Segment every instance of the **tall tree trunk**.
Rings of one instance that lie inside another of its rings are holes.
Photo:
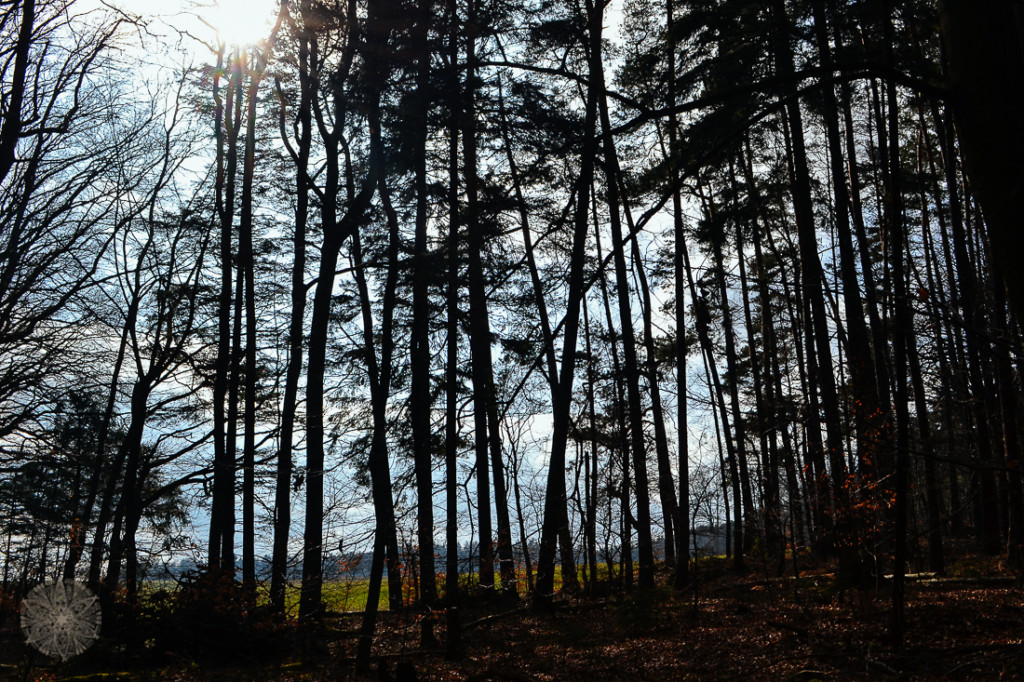
[[[676,348],[677,421],[676,425],[677,437],[678,502],[676,515],[677,521],[675,532],[677,558],[674,584],[677,589],[687,588],[690,583],[690,486],[688,444],[688,411],[687,368],[688,342],[686,338],[686,332],[683,294],[685,285],[682,280],[682,269],[676,261],[674,269],[676,276],[675,282],[676,300]],[[676,231],[677,240],[681,235],[682,229]],[[684,242],[677,250],[686,248]]]
[[[489,407],[493,399],[490,334],[481,252],[483,245],[478,205],[479,181],[477,174],[477,156],[475,88],[476,71],[475,38],[469,37],[466,49],[466,81],[463,89],[462,132],[466,204],[468,286],[470,309],[470,344],[472,360],[473,393],[478,515],[480,529],[479,552],[480,556],[479,585],[483,590],[492,590],[494,586],[494,551],[491,506],[488,417]],[[467,21],[471,24],[475,21],[477,9],[475,0],[469,3]],[[506,504],[507,500],[496,500],[498,506]]]
[[[584,524],[584,535],[586,547],[586,562],[589,566],[589,591],[591,595],[594,593],[597,580],[597,541],[596,532],[597,528],[598,464],[598,441],[594,385],[596,381],[589,315],[587,302],[584,298],[583,306],[585,345],[587,356],[587,383],[586,390],[587,412],[591,451],[589,455],[584,457],[585,467],[586,505]]]
[[[242,514],[242,567],[243,581],[250,591],[255,590],[256,576],[256,563],[255,544],[256,540],[255,517],[256,495],[255,491],[257,359],[258,346],[255,283],[255,263],[253,251],[253,188],[255,168],[256,132],[259,90],[276,41],[276,37],[287,11],[287,2],[283,2],[270,35],[257,54],[248,58],[253,60],[252,68],[248,69],[249,85],[246,95],[248,105],[243,160],[243,173],[240,203],[239,242],[239,268],[245,281],[245,316],[246,324],[244,408]]]
[[[377,188],[389,222],[389,271],[386,282],[382,313],[382,336],[380,365],[376,364],[375,341],[368,309],[364,307],[364,342],[368,351],[374,419],[373,441],[371,445],[369,468],[375,519],[374,548],[367,602],[360,629],[355,665],[357,671],[366,672],[376,623],[384,559],[387,555],[389,579],[389,603],[394,606],[401,603],[397,540],[387,442],[387,404],[390,391],[392,350],[392,317],[395,306],[398,225],[386,184],[386,159],[382,140],[380,104],[388,66],[388,57],[379,46],[387,46],[398,9],[390,0],[370,0],[366,12],[366,42],[379,48],[369,49],[364,53],[365,109],[370,140],[367,176],[363,186],[353,201],[338,233],[342,239],[350,235],[355,237],[374,193]],[[323,576],[314,576],[318,590]],[[305,568],[304,564],[303,599],[306,595]],[[355,6],[350,4],[351,17],[355,17]],[[357,253],[360,247],[357,240],[352,246]],[[312,341],[309,361],[312,366]],[[322,485],[322,454],[320,464]]]
[[[674,188],[672,196],[673,236],[674,240],[673,255],[676,336],[677,436],[677,453],[679,482],[678,517],[680,521],[676,530],[677,550],[678,557],[674,584],[678,588],[686,587],[690,582],[689,558],[690,548],[690,493],[689,489],[687,360],[688,346],[685,318],[685,280],[684,257],[687,247],[685,237],[679,171],[673,166],[671,182]],[[675,0],[667,0],[666,12],[668,61],[668,89],[669,105],[674,106],[677,98],[675,22]],[[672,159],[677,159],[680,153],[677,115],[672,114],[668,122],[669,152]]]
[[[899,109],[895,82],[892,78],[887,80],[889,161],[890,165],[888,193],[888,240],[890,244],[895,306],[893,333],[895,380],[894,396],[896,419],[895,516],[895,541],[890,634],[896,650],[902,649],[904,630],[905,572],[907,546],[907,522],[909,487],[909,450],[910,422],[907,380],[908,348],[912,340],[912,318],[908,298],[907,278],[905,272],[906,227],[904,222],[898,121]],[[888,1],[884,5],[887,11],[884,19],[888,62],[895,68],[893,56],[893,28],[892,3]]]
[[[654,565],[646,448],[643,426],[643,413],[639,382],[639,371],[630,302],[630,290],[625,259],[625,249],[621,223],[616,151],[608,110],[604,82],[599,23],[594,23],[591,30],[598,34],[596,42],[592,38],[589,69],[591,86],[596,88],[604,148],[607,204],[609,211],[614,265],[616,277],[619,320],[623,341],[624,375],[629,413],[629,428],[637,504],[638,562],[639,566],[638,583],[641,588],[654,587]],[[603,10],[588,1],[588,12],[599,22],[603,21]]]
[[[755,398],[756,420],[762,460],[763,495],[762,499],[765,548],[770,555],[778,552],[780,557],[784,555],[784,549],[781,545],[781,519],[779,498],[778,455],[775,431],[769,423],[771,416],[765,389],[762,379],[762,365],[757,354],[746,269],[743,238],[743,227],[737,224],[736,232],[737,257],[747,339],[751,365],[752,386]],[[764,310],[763,305],[766,301],[762,300],[762,315],[770,315],[770,311]]]
[[[709,383],[709,392],[713,392],[712,401],[712,412],[717,398],[718,416],[721,420],[721,428],[724,433],[725,461],[728,465],[733,492],[733,521],[730,529],[732,537],[733,550],[732,555],[734,572],[741,573],[746,571],[744,539],[745,528],[741,518],[743,497],[735,445],[730,436],[730,428],[723,388],[714,359],[714,352],[709,330],[711,317],[705,297],[698,295],[688,254],[683,250],[683,263],[690,292],[690,297],[694,304],[694,317],[698,338],[705,360]],[[723,463],[723,486],[729,485],[725,477]]]
[[[857,438],[857,457],[859,470],[863,473],[876,472],[875,463],[878,451],[876,443],[885,411],[879,400],[867,328],[860,296],[860,280],[856,268],[850,216],[850,205],[839,130],[837,103],[833,86],[827,86],[822,89],[822,97],[834,201],[835,228],[838,238],[847,342],[846,346],[852,393],[851,401]],[[825,0],[814,0],[813,5],[814,22],[820,63],[827,74],[831,74],[834,68],[828,37],[828,29],[825,16]]]
[[[106,527],[109,522],[119,473],[124,463],[121,457],[122,449],[118,449],[108,475],[107,485],[104,490],[96,522],[87,580],[87,586],[94,591],[99,589],[103,547]],[[134,328],[138,307],[138,296],[133,296],[122,334],[113,370],[97,449],[98,455],[98,463],[105,463],[106,444],[114,414],[118,385],[128,343],[130,328]],[[73,545],[65,570],[65,580],[73,577],[75,561]],[[100,481],[100,472],[94,471],[94,482],[97,486]],[[95,500],[91,500],[83,507],[90,512]]]
[[[501,132],[512,179],[514,197],[519,214],[528,268],[530,272],[542,335],[543,354],[547,362],[547,378],[552,396],[559,393],[559,378],[555,350],[554,334],[551,329],[544,292],[537,265],[526,202],[523,195],[521,182],[513,150],[505,107],[502,85],[499,77],[498,84],[498,95]],[[577,588],[571,542],[568,530],[568,517],[566,516],[559,534],[559,544],[563,570],[563,588],[573,591]],[[506,499],[502,460],[500,456],[500,440],[496,439],[493,427],[491,444],[495,475],[495,492],[497,500]],[[506,505],[498,503],[499,552],[505,552],[504,527],[509,524],[502,517],[507,515]],[[511,552],[501,558],[504,581],[506,575],[513,576]],[[488,418],[491,424],[498,424],[496,400],[488,405],[493,412]],[[512,534],[508,531],[509,543]]]
[[[597,95],[592,86],[587,89],[579,173],[576,184],[573,230],[569,277],[569,293],[564,321],[562,362],[558,383],[558,391],[552,394],[553,422],[537,573],[533,602],[538,608],[550,608],[554,587],[555,559],[560,530],[567,519],[567,506],[565,480],[566,449],[570,423],[571,392],[574,381],[580,310],[584,292],[584,272],[590,188],[594,177],[596,145]],[[587,33],[592,48],[599,38],[600,15],[593,13],[587,19]]]
[[[132,559],[135,552],[135,534],[142,511],[141,490],[144,480],[144,470],[142,466],[142,441],[148,410],[147,404],[152,387],[151,370],[138,378],[133,388],[130,403],[130,421],[123,446],[127,454],[122,496],[122,504],[124,511],[123,533],[112,535],[110,553],[103,592],[110,598],[120,578],[122,561],[126,556]],[[134,603],[137,596],[137,583],[134,579],[133,571],[128,571],[128,603]]]
[[[833,511],[848,511],[848,500],[838,400],[825,307],[823,275],[818,249],[801,110],[795,94],[795,86],[786,87],[786,113],[792,144],[793,202],[800,253],[801,284],[810,315],[808,323],[814,338],[817,372],[813,379],[817,386],[825,420],[827,452],[830,468]],[[794,70],[789,38],[792,29],[783,0],[774,0],[772,12],[775,23],[775,58],[779,75],[786,79],[792,76]],[[847,582],[859,583],[861,576],[857,564],[856,548],[844,544],[840,548],[840,570]],[[856,538],[857,532],[847,526],[853,519],[837,519],[836,538]]]
[[[652,419],[654,425],[659,494],[663,513],[665,551],[666,565],[674,569],[677,549],[674,534],[679,525],[685,525],[685,521],[679,518],[673,478],[659,382],[658,366],[653,329],[652,298],[638,241],[635,237],[631,240],[633,253],[634,269],[640,286],[643,327],[643,342],[646,353],[645,367],[651,397]],[[636,231],[628,205],[623,205],[628,227],[632,233]],[[624,191],[624,187],[620,187],[620,191]]]
[[[374,546],[368,595],[357,651],[357,667],[365,669],[374,632],[380,596],[384,562],[388,564],[390,602],[395,603],[396,586],[400,600],[401,583],[390,580],[397,572],[395,512],[387,442],[387,421],[394,343],[392,335],[397,283],[398,253],[398,220],[390,202],[386,179],[381,175],[378,179],[378,190],[386,210],[389,229],[388,267],[382,306],[380,336],[375,332],[368,288],[364,271],[360,237],[357,230],[352,236],[351,243],[355,278],[360,295],[365,359],[370,387],[373,417],[373,432],[369,462],[372,496],[375,518]],[[383,168],[383,152],[378,133],[374,132],[372,143],[373,166]],[[427,630],[421,635],[433,640],[432,631]]]
[[[961,377],[967,373],[962,369],[965,364],[961,338],[963,325],[954,326],[948,314],[939,315],[938,310],[959,310],[959,300],[954,282],[955,272],[945,211],[940,208],[935,212],[942,244],[943,259],[941,263],[930,226],[924,233],[926,254],[927,289],[929,293],[930,313],[942,319],[935,337],[941,384],[938,392],[942,397],[943,422],[949,439],[956,439],[958,430],[956,423],[960,409],[955,403],[968,391],[966,383]],[[957,462],[950,460],[947,465],[949,504],[949,523],[951,536],[958,539],[963,533],[959,473]],[[941,188],[942,174],[937,169],[935,152],[930,137],[926,136],[932,199],[936,207],[941,207],[945,202]],[[936,136],[941,140],[944,134],[944,127],[937,106],[933,105],[930,112]],[[940,285],[943,269],[948,275],[948,286]],[[938,159],[938,163],[945,163],[945,159]],[[922,119],[922,130],[927,127]],[[958,369],[954,378],[954,366]],[[939,502],[941,510],[941,492]]]
[[[341,221],[336,220],[339,181],[337,139],[333,133],[325,140],[335,151],[327,154],[326,184],[321,201],[321,219],[324,237],[309,334],[309,357],[306,388],[307,418],[306,492],[302,582],[299,618],[317,617],[322,613],[323,511],[324,446],[325,432],[324,380],[331,301],[339,251],[343,243],[362,223],[375,189],[379,170],[375,161],[371,160],[367,175],[357,195],[352,199],[347,212]]]
[[[243,457],[242,516],[242,566],[243,580],[251,589],[255,589],[256,574],[255,561],[255,480],[257,361],[258,347],[255,284],[255,264],[253,252],[253,188],[255,165],[257,98],[262,79],[284,14],[280,16],[268,41],[254,59],[253,67],[249,72],[248,105],[243,163],[242,191],[240,201],[239,244],[239,266],[245,281],[245,317],[246,323]]]
[[[437,599],[434,554],[433,478],[430,416],[431,408],[429,326],[429,271],[432,265],[427,252],[428,195],[426,176],[427,113],[430,104],[429,87],[431,55],[427,43],[428,24],[430,20],[430,2],[422,2],[415,12],[415,24],[412,35],[412,48],[418,61],[416,74],[417,104],[412,115],[414,188],[416,199],[413,275],[412,332],[410,338],[410,408],[417,501],[417,538],[420,558],[421,596],[424,605],[429,608]],[[421,639],[424,645],[433,641],[429,618],[423,618]]]
[[[806,411],[804,463],[806,468],[803,490],[803,497],[806,507],[806,523],[808,538],[812,540],[823,550],[827,549],[827,540],[824,536],[829,529],[829,519],[825,507],[828,496],[824,457],[821,439],[820,411],[816,386],[808,379],[817,375],[817,367],[814,357],[814,341],[807,329],[809,316],[806,307],[806,297],[802,296],[799,287],[790,283],[786,265],[775,243],[771,230],[767,229],[764,234],[772,256],[780,263],[779,273],[783,291],[782,298],[787,304],[790,332],[794,341],[797,371],[801,393],[809,403]],[[772,357],[773,372],[779,379],[776,384],[778,395],[784,395],[777,356]],[[756,253],[760,250],[760,239],[754,242]]]
[[[448,202],[449,216],[447,240],[446,325],[447,336],[445,385],[446,390],[445,457],[446,518],[446,578],[445,582],[446,602],[449,609],[455,609],[460,600],[458,581],[459,570],[458,557],[458,461],[459,418],[458,414],[459,314],[458,296],[460,279],[459,274],[459,210],[458,153],[461,110],[460,82],[458,69],[459,41],[456,0],[447,0],[446,15],[450,27],[449,46],[449,69],[446,75],[449,113],[448,128],[449,145],[448,152]],[[458,617],[448,621],[448,655],[455,658],[459,653]]]
[[[274,514],[274,532],[269,600],[276,613],[285,613],[285,592],[287,580],[288,543],[291,523],[291,500],[293,461],[292,456],[299,381],[303,365],[303,343],[306,302],[305,272],[306,268],[306,230],[309,208],[309,193],[311,189],[308,173],[312,139],[312,97],[309,56],[310,37],[303,18],[303,28],[298,34],[298,72],[300,87],[300,98],[297,116],[298,126],[298,148],[296,158],[296,198],[291,291],[291,316],[288,339],[288,363],[285,380],[276,474]],[[280,122],[282,138],[286,138],[283,107]]]
[[[629,443],[626,416],[626,404],[618,346],[619,335],[614,325],[609,292],[604,271],[599,278],[606,324],[611,342],[611,351],[614,393],[613,411],[616,429],[614,441],[616,445],[614,451],[618,453],[620,461],[621,481],[618,486],[620,507],[621,578],[624,589],[632,589],[634,575],[632,556],[632,522],[629,459]],[[604,262],[599,222],[597,218],[595,197],[593,209],[594,240],[598,262]]]
[[[943,515],[941,499],[934,456],[934,443],[929,415],[931,411],[928,406],[917,343],[913,322],[914,314],[913,308],[908,305],[911,324],[908,331],[907,358],[911,387],[915,404],[916,416],[921,444],[925,483],[925,494],[929,556],[929,570],[941,575],[944,571],[943,549],[941,528]],[[931,267],[928,249],[929,240],[928,233],[931,228],[930,213],[925,189],[921,187],[920,192],[922,237],[925,247],[925,264],[929,272],[929,281]],[[919,168],[920,172],[925,173],[924,168]],[[927,132],[922,129],[922,136]],[[923,165],[923,158],[918,164]],[[924,298],[926,294],[918,294]]]
[[[1006,318],[1006,297],[1003,284],[997,276],[993,285],[995,309],[994,314],[995,324],[1001,338],[995,345],[997,381],[1001,420],[1003,427],[1003,450],[1008,501],[1007,564],[1020,576],[1024,570],[1024,503],[1020,462],[1021,451],[1019,433],[1019,400],[1014,380],[1010,357],[1010,336]]]
[[[939,3],[944,43],[948,57],[952,93],[950,97],[965,158],[965,168],[984,211],[997,265],[1006,282],[1013,308],[1018,317],[1024,315],[1024,271],[1018,265],[1016,258],[1022,201],[1024,201],[1024,172],[1019,161],[1024,155],[1024,132],[1019,123],[1019,114],[1024,108],[1024,60],[1019,7],[1010,0],[994,0],[981,4],[962,0],[943,0]]]
[[[237,55],[227,56],[227,65],[230,75],[222,100],[219,89],[220,75],[224,68],[224,55],[222,50],[218,55],[218,67],[214,73],[215,131],[217,146],[217,171],[215,189],[216,207],[220,224],[220,255],[221,277],[218,305],[218,348],[213,390],[214,434],[214,467],[208,562],[211,570],[233,570],[234,495],[234,463],[228,438],[227,397],[232,354],[231,347],[231,316],[233,275],[232,234],[235,207],[234,200],[237,165],[237,146],[239,131],[237,120],[238,99],[241,91],[241,71],[237,63]]]
[[[737,477],[734,472],[727,473],[726,459],[729,455],[729,441],[727,436],[723,441],[723,428],[724,424],[720,424],[719,414],[725,417],[724,397],[712,372],[713,363],[707,347],[702,343],[702,357],[705,373],[706,384],[708,388],[710,405],[714,426],[719,463],[725,526],[725,555],[728,560],[731,556],[734,561],[734,569],[740,572],[745,570],[745,565],[742,560],[743,555],[741,535],[735,530],[737,513],[730,516],[729,486],[730,478],[732,482],[734,503],[739,499]],[[736,564],[736,554],[734,547],[740,547],[740,562]],[[697,312],[698,320],[701,313]]]
[[[257,106],[256,98],[262,76],[261,63],[249,71],[248,106],[243,161],[242,191],[240,201],[239,243],[238,252],[240,273],[245,282],[245,295],[244,299],[246,328],[243,444],[242,463],[242,566],[243,583],[254,586],[255,582],[255,433],[257,331],[255,305],[255,265],[253,253],[253,240],[252,193],[255,162],[255,133]]]
[[[986,401],[987,393],[983,376],[981,358],[986,349],[985,344],[978,331],[985,328],[987,324],[979,296],[977,279],[971,265],[972,261],[968,251],[968,238],[964,222],[964,212],[957,183],[954,151],[956,142],[952,118],[947,116],[940,144],[945,162],[945,175],[951,221],[950,226],[956,266],[956,281],[959,287],[962,319],[969,325],[964,337],[967,353],[968,374],[972,398],[971,402],[976,436],[975,444],[982,467],[977,473],[981,490],[979,540],[984,551],[995,554],[999,551],[1000,537],[995,476],[990,467],[994,459],[990,435]]]
[[[237,446],[239,421],[239,413],[242,406],[239,397],[242,379],[241,371],[243,329],[243,310],[245,298],[245,280],[244,273],[239,263],[235,280],[234,308],[232,325],[227,398],[226,445],[226,460],[232,464],[231,526],[222,530],[221,558],[223,567],[233,579],[236,567],[234,538],[236,517],[235,500],[235,484],[237,480],[238,465]]]
[[[461,616],[458,607],[462,599],[459,589],[458,496],[457,464],[459,437],[459,330],[460,326],[459,293],[460,282],[459,259],[460,194],[459,183],[459,133],[462,127],[463,107],[461,88],[459,55],[460,31],[457,0],[446,0],[446,19],[450,30],[448,38],[449,62],[445,77],[448,101],[448,147],[449,178],[448,191],[449,219],[447,240],[448,260],[448,273],[446,297],[447,322],[445,467],[446,485],[446,579],[447,629],[446,655],[450,659],[460,658],[463,650]]]
[[[769,426],[772,434],[771,443],[774,443],[774,434],[780,431],[782,440],[781,458],[786,473],[787,491],[790,503],[791,525],[793,529],[792,546],[793,555],[797,555],[797,545],[804,530],[805,524],[799,500],[802,496],[799,488],[794,451],[788,423],[780,423],[779,402],[783,395],[782,376],[778,354],[778,339],[775,325],[771,294],[768,285],[768,273],[764,263],[760,237],[754,237],[754,247],[763,340],[767,379],[765,383],[766,405],[770,420]],[[798,350],[800,341],[796,340]],[[775,463],[778,467],[778,458]]]
[[[843,116],[846,160],[849,171],[848,175],[850,198],[850,217],[857,241],[857,247],[860,266],[860,276],[863,282],[864,294],[863,304],[868,317],[873,352],[875,389],[878,399],[878,408],[883,410],[886,417],[881,425],[882,431],[880,440],[887,442],[891,440],[891,400],[888,343],[879,312],[875,280],[864,218],[861,198],[851,90],[850,83],[845,79],[840,82],[841,101],[840,106]],[[843,50],[837,30],[834,36],[837,51]]]
[[[724,221],[720,221],[720,216],[715,216],[715,209],[708,205],[708,219],[711,223],[713,232],[710,237],[714,262],[714,275],[718,289],[722,314],[722,322],[725,345],[727,369],[730,377],[728,383],[732,421],[732,430],[734,441],[733,452],[739,477],[739,482],[742,504],[742,512],[740,512],[740,503],[736,503],[737,512],[736,516],[737,524],[743,528],[742,536],[737,535],[737,541],[741,540],[744,553],[753,547],[753,517],[754,506],[747,460],[745,419],[741,416],[738,383],[739,379],[738,364],[738,354],[735,347],[735,338],[725,276],[724,256],[722,248],[726,238]]]

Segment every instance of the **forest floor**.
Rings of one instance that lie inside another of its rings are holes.
[[[895,652],[889,641],[890,590],[883,582],[875,591],[839,593],[829,565],[802,570],[799,579],[765,580],[754,575],[736,576],[721,559],[701,563],[696,592],[676,593],[666,586],[638,596],[595,598],[558,597],[553,613],[538,613],[523,606],[471,606],[462,610],[464,652],[458,660],[447,660],[442,649],[420,649],[417,614],[381,612],[370,677],[355,677],[352,668],[360,616],[335,614],[317,634],[291,628],[274,660],[219,659],[209,654],[200,661],[169,651],[130,656],[124,653],[86,654],[63,665],[46,663],[40,654],[31,659],[10,618],[0,631],[0,679],[7,680],[261,680],[396,680],[488,682],[675,680],[1018,679],[1024,678],[1024,589],[994,561],[981,565],[972,557],[970,574],[951,572],[955,577],[935,580],[922,575],[908,583],[905,615],[906,635],[902,652]],[[442,643],[447,633],[443,616],[433,630]]]

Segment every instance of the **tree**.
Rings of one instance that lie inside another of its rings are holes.
[[[540,607],[550,606],[554,580],[556,545],[560,532],[567,524],[567,504],[564,472],[569,425],[570,398],[575,378],[576,349],[579,330],[580,310],[584,292],[584,261],[591,186],[594,180],[595,158],[597,154],[597,93],[593,87],[586,89],[585,118],[582,133],[583,139],[574,194],[569,284],[563,327],[563,347],[556,391],[552,389],[553,424],[551,453],[549,461],[536,583],[533,600]],[[602,11],[588,5],[587,15],[580,17],[591,54],[589,69],[592,77],[599,66],[599,51]]]
[[[306,397],[307,409],[306,497],[304,533],[302,595],[300,605],[300,617],[308,618],[321,613],[324,451],[324,380],[331,301],[339,252],[343,244],[361,226],[375,190],[380,169],[372,159],[358,190],[349,196],[347,209],[342,201],[340,144],[349,110],[344,90],[351,85],[353,61],[364,30],[360,22],[353,20],[355,7],[349,6],[345,25],[346,41],[337,64],[324,63],[319,44],[314,43],[316,53],[310,62],[317,88],[313,111],[326,159],[326,171],[323,188],[318,191],[320,199],[320,218],[323,240],[309,332]],[[379,105],[381,82],[380,66],[372,61],[366,67],[367,91],[352,94],[366,96],[365,103],[373,114]],[[329,18],[318,11],[315,16],[318,20]]]
[[[276,82],[280,104],[280,134],[295,164],[295,184],[296,190],[291,289],[291,316],[288,333],[288,362],[282,408],[275,483],[274,526],[270,596],[273,607],[281,614],[285,609],[285,589],[287,577],[288,541],[290,533],[293,456],[299,385],[303,364],[303,343],[306,303],[306,235],[310,209],[309,203],[312,184],[309,173],[313,131],[312,105],[314,83],[310,68],[312,28],[303,21],[304,13],[290,12],[287,16],[289,30],[296,43],[296,68],[300,86],[299,101],[295,122],[296,148],[291,145],[286,125],[286,106],[280,82]]]
[[[132,163],[131,150],[144,141],[147,128],[144,111],[137,117],[125,98],[125,82],[116,77],[112,52],[124,25],[124,18],[101,12],[89,22],[72,17],[64,0],[7,2],[0,11],[0,81],[3,119],[0,129],[0,314],[0,351],[7,360],[0,376],[0,438],[16,437],[32,426],[53,380],[64,372],[59,361],[75,341],[76,300],[90,287],[117,230],[139,210],[137,206],[124,210],[131,189],[145,177],[145,165]],[[126,125],[119,127],[118,114],[124,114]]]
[[[1024,139],[1014,120],[1014,112],[1019,111],[1024,92],[1020,86],[1024,65],[1020,50],[1021,38],[1020,25],[1012,3],[1002,0],[977,7],[961,0],[943,0],[939,2],[944,42],[949,58],[949,74],[952,90],[950,100],[954,110],[972,184],[982,205],[1001,271],[1006,280],[1018,316],[1024,308],[1024,286],[1018,270],[1008,259],[1016,222],[1016,200],[1024,184],[1017,159],[1024,148]]]

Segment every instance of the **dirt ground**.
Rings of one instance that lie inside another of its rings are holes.
[[[419,646],[421,626],[418,613],[381,613],[370,675],[356,676],[352,669],[359,616],[334,615],[315,634],[288,624],[286,634],[274,634],[266,641],[283,643],[273,661],[259,660],[259,652],[219,659],[208,656],[200,662],[150,642],[150,652],[131,654],[108,646],[104,655],[87,653],[62,665],[37,654],[31,656],[10,616],[0,628],[0,680],[346,680],[350,679],[485,682],[664,680],[842,680],[853,679],[988,680],[1024,678],[1024,589],[1009,575],[911,580],[907,590],[904,646],[897,652],[891,644],[889,590],[884,582],[871,591],[839,594],[827,566],[803,573],[798,580],[769,581],[731,575],[724,565],[706,568],[695,592],[677,593],[666,587],[637,597],[559,598],[552,613],[538,613],[522,605],[467,607],[461,611],[463,655],[454,661],[445,656],[446,617],[439,613],[433,630],[441,645],[425,650]]]

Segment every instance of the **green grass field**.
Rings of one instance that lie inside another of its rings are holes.
[[[369,579],[365,578],[325,581],[322,591],[322,599],[328,611],[343,612],[360,612],[366,609],[369,587]],[[286,611],[291,616],[297,615],[300,595],[300,584],[291,582],[286,589]],[[379,610],[388,610],[390,593],[386,573],[381,584],[381,593],[378,605]],[[463,589],[473,589],[478,583],[478,575],[461,575],[460,584]],[[405,579],[403,601],[411,601],[415,596],[411,585]],[[437,580],[443,596],[444,575],[439,573]],[[556,575],[556,589],[561,583],[560,570]],[[500,588],[501,584],[500,576],[495,574],[495,585]],[[524,589],[526,582],[525,572],[519,576]],[[261,588],[261,600],[267,597]]]
[[[352,578],[354,579],[325,581],[322,593],[322,598],[328,611],[343,612],[360,612],[365,610],[369,587],[369,580],[365,578]],[[286,605],[287,613],[292,616],[297,615],[300,593],[299,583],[289,583],[286,593]],[[381,592],[378,608],[382,610],[389,610],[389,588],[386,573],[381,586]],[[473,590],[479,583],[477,574],[466,574],[459,577],[462,589]],[[520,593],[525,592],[527,583],[525,571],[519,569],[517,576]],[[414,596],[411,585],[405,580],[403,601],[411,601]],[[598,579],[603,580],[608,578],[607,565],[598,564]],[[555,581],[555,590],[560,589],[562,584],[561,568],[556,566]],[[439,574],[436,578],[443,597],[444,574]],[[501,576],[496,573],[494,579],[496,587],[501,588]],[[261,586],[261,600],[266,600],[266,591]]]
[[[328,611],[339,612],[362,612],[366,606],[369,588],[369,580],[364,578],[325,580],[322,591],[322,599]],[[163,599],[174,593],[178,587],[173,581],[148,581],[143,585],[140,596],[143,602],[150,601],[154,595],[161,594]],[[300,585],[297,581],[287,584],[285,599],[287,615],[297,617],[300,597]],[[380,610],[389,610],[389,588],[386,573],[381,586],[381,593],[378,606]],[[459,577],[462,589],[472,591],[479,582],[477,574],[465,574]],[[259,603],[264,604],[268,601],[269,583],[262,583],[257,589]],[[407,575],[405,580],[403,601],[407,603],[412,601],[415,596]],[[526,572],[520,569],[517,573],[518,588],[522,595],[527,588]],[[607,564],[598,564],[598,580],[606,580],[608,576]],[[556,567],[555,580],[555,591],[562,587],[561,567]],[[438,574],[437,579],[443,597],[444,574]],[[501,587],[500,575],[495,573],[495,586]]]

